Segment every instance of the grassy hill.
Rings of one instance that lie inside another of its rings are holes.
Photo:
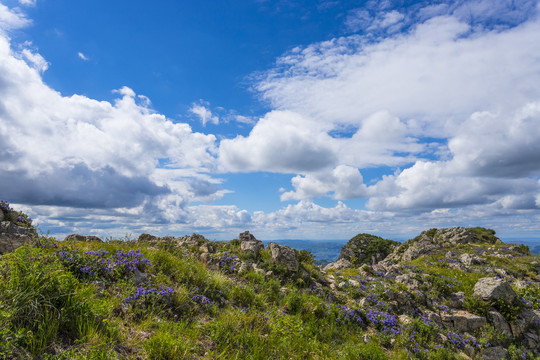
[[[326,271],[314,264],[310,252],[296,251],[300,268],[293,273],[274,261],[268,247],[256,256],[241,249],[240,241],[211,242],[199,236],[192,236],[186,241],[176,238],[141,237],[140,241],[58,241],[52,238],[38,237],[13,252],[0,255],[0,358],[9,359],[418,359],[482,359],[497,350],[508,359],[539,359],[523,339],[504,332],[492,322],[460,331],[437,320],[454,317],[459,309],[486,319],[491,310],[500,313],[508,324],[517,324],[526,310],[530,313],[540,309],[540,259],[530,255],[525,247],[511,247],[501,242],[492,241],[452,245],[409,260],[381,266],[371,265]],[[510,282],[519,298],[511,303],[487,301],[473,295],[475,283],[495,271]],[[482,261],[466,266],[453,266],[462,254],[472,254]],[[538,334],[540,322],[527,324],[524,334]],[[417,290],[400,280],[398,275],[405,275],[419,283]],[[464,295],[458,307],[453,296],[457,293]]]

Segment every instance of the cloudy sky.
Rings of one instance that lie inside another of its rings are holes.
[[[61,237],[72,232],[110,237],[135,236],[143,232],[172,236],[198,232],[212,239],[231,239],[247,228],[260,239],[346,239],[364,231],[403,240],[431,227],[487,226],[508,238],[540,237],[540,3],[527,0],[393,1],[261,0],[201,1],[83,0],[0,0],[0,198],[29,213],[42,230]]]

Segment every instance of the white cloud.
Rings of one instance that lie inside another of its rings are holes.
[[[215,125],[219,124],[219,118],[211,112],[211,110],[206,106],[202,104],[197,104],[193,103],[189,111],[199,117],[204,127],[208,122],[215,124]]]
[[[26,16],[17,9],[10,9],[6,6],[0,2],[0,32],[12,30],[27,26],[32,23]]]
[[[33,204],[42,204],[71,207],[102,208],[131,208],[144,205],[149,209],[160,210],[163,214],[155,214],[155,218],[170,219],[180,218],[178,214],[171,216],[159,204],[163,203],[171,207],[186,207],[190,202],[220,198],[226,191],[203,174],[215,169],[215,136],[196,133],[186,123],[175,123],[150,109],[148,99],[125,87],[117,91],[119,95],[115,102],[97,101],[81,95],[63,96],[43,83],[40,72],[46,69],[46,62],[40,55],[25,48],[19,52],[13,51],[6,36],[0,36],[0,100],[0,188],[4,197],[9,195],[9,201]],[[177,174],[176,169],[189,170],[190,174]],[[160,159],[166,159],[167,166],[159,168]]]
[[[84,61],[88,61],[89,59],[86,55],[81,52],[78,52],[77,54],[79,58],[83,60]]]
[[[28,6],[35,6],[36,4],[36,0],[19,0],[19,2],[21,5]]]
[[[334,199],[342,200],[363,197],[367,195],[367,189],[363,182],[363,178],[358,169],[344,165],[339,165],[331,172],[325,171],[317,173],[308,174],[304,176],[295,176],[292,180],[292,184],[295,190],[288,192],[284,192],[281,196],[281,201],[294,200],[299,200],[310,199],[316,197],[324,196],[331,193]]]

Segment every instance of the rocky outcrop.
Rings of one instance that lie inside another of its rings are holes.
[[[253,235],[248,231],[239,234],[239,238],[242,252],[251,254],[254,258],[258,258],[260,250],[264,250],[264,245],[262,241],[256,239],[254,235]]]
[[[475,315],[469,312],[461,310],[451,313],[445,313],[441,314],[441,319],[443,324],[454,331],[459,332],[470,332],[475,329],[485,326],[487,322],[486,318],[481,316]]]
[[[72,234],[65,237],[64,241],[69,242],[77,241],[80,242],[89,242],[94,241],[99,242],[103,242],[99,237],[91,235],[86,235]]]
[[[2,221],[0,224],[0,253],[10,252],[13,251],[27,242],[38,236],[34,228],[31,228],[19,226],[12,222],[8,221]]]
[[[495,235],[494,231],[489,229],[479,228],[452,227],[443,229],[432,229],[423,232],[415,238],[407,241],[396,248],[383,262],[387,264],[396,263],[402,261],[411,261],[423,255],[432,254],[445,248],[449,248],[461,244],[486,243],[495,243],[501,241]],[[477,259],[465,257],[459,261],[471,264]]]
[[[288,270],[294,272],[298,271],[299,264],[296,250],[288,246],[276,244],[272,242],[268,244],[268,248],[271,252],[271,258],[272,262],[276,264],[285,266]]]
[[[505,301],[510,303],[516,298],[516,294],[509,283],[501,279],[491,277],[489,278],[482,278],[478,280],[474,287],[474,295],[482,298],[483,300],[490,301],[501,299]]]
[[[344,259],[356,266],[367,263],[370,264],[374,264],[384,259],[399,243],[391,240],[387,240],[380,237],[368,234],[359,234],[354,237],[345,245],[341,249],[338,260]]]
[[[324,270],[338,270],[350,267],[354,266],[353,265],[351,262],[345,259],[338,259],[337,261],[329,264],[324,267]]]

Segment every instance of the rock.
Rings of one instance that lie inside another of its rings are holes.
[[[532,331],[528,331],[524,336],[524,343],[527,348],[533,350],[537,350],[535,351],[540,352],[540,336],[536,333]]]
[[[489,322],[493,325],[493,327],[502,332],[503,334],[511,337],[512,336],[512,332],[510,327],[503,315],[496,311],[490,311],[488,314],[487,318]]]
[[[87,242],[94,241],[99,242],[103,242],[99,237],[91,235],[86,235],[72,234],[65,237],[64,241],[68,242],[71,241]]]
[[[525,308],[518,314],[517,319],[509,324],[512,332],[512,335],[516,338],[522,337],[529,328],[532,327],[538,328],[540,324],[540,316],[536,312],[529,309]]]
[[[4,221],[5,216],[3,210],[0,209],[0,222]]]
[[[473,256],[467,253],[460,255],[458,259],[463,265],[468,266],[480,264],[484,262],[483,260],[476,256]]]
[[[423,255],[435,253],[437,251],[444,248],[452,247],[458,244],[483,243],[494,243],[500,240],[494,236],[495,232],[493,230],[478,228],[473,228],[453,227],[444,229],[432,229],[423,232],[415,238],[407,241],[399,246],[382,262],[385,263],[396,263],[400,261],[411,261]]]
[[[487,322],[485,317],[478,316],[466,311],[459,310],[451,314],[445,313],[441,313],[441,319],[443,324],[447,327],[457,332],[469,332],[475,329],[486,325]]]
[[[256,259],[259,255],[259,251],[264,250],[264,245],[262,241],[256,239],[254,235],[250,234],[248,230],[244,232],[239,234],[239,238],[241,243],[241,249],[243,252],[252,254]]]
[[[157,243],[160,238],[156,236],[146,233],[140,234],[137,241],[140,242],[146,242],[154,244]]]
[[[37,236],[36,230],[32,228],[22,227],[8,221],[0,222],[0,253],[10,252],[13,251],[24,244],[26,242],[31,240]]]
[[[212,258],[210,253],[206,252],[204,252],[200,254],[200,259],[204,264],[208,264],[210,263]]]
[[[279,265],[283,265],[290,271],[297,272],[299,264],[296,250],[288,246],[276,244],[272,242],[268,244],[268,248],[270,249],[271,253],[272,262]]]
[[[451,293],[449,296],[449,304],[451,308],[460,309],[464,308],[463,307],[465,297],[465,293],[463,292],[454,292],[456,293]]]
[[[412,323],[412,318],[407,315],[399,315],[398,317],[400,322],[405,325],[407,325]]]
[[[350,267],[354,266],[353,265],[351,262],[345,259],[338,259],[337,261],[329,264],[325,266],[324,271],[331,270],[331,269],[338,270]]]
[[[132,279],[132,281],[136,284],[144,283],[144,282],[148,281],[148,276],[147,274],[142,272],[136,268],[135,267],[134,273]]]
[[[480,355],[484,360],[496,360],[505,359],[507,355],[508,351],[506,349],[501,346],[497,346],[495,347],[490,347],[483,349]]]
[[[210,242],[204,236],[194,233],[191,235],[186,235],[182,237],[175,239],[177,247],[178,246],[197,247]],[[166,238],[161,238],[164,239]]]
[[[384,259],[399,243],[391,240],[387,240],[380,237],[368,234],[359,234],[354,237],[345,245],[341,248],[338,260],[343,259],[348,261],[354,265],[357,266],[368,263],[374,264]]]
[[[409,290],[413,292],[421,290],[420,289],[420,283],[416,278],[415,280],[414,275],[407,273],[409,274],[403,274],[396,277],[395,280],[396,282],[401,283],[406,286]]]
[[[517,296],[509,283],[501,279],[491,277],[489,278],[482,278],[478,280],[474,287],[473,295],[478,296],[487,301],[502,299],[508,302],[512,302]]]
[[[351,286],[356,287],[360,286],[360,283],[357,281],[353,279],[349,279],[348,282]]]

